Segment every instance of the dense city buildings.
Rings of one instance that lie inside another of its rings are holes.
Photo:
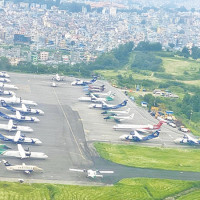
[[[15,3],[11,1],[0,1],[0,15],[1,19],[0,24],[0,56],[5,56],[10,59],[17,58],[17,61],[26,61],[56,63],[68,63],[72,64],[80,62],[86,62],[93,61],[100,54],[111,50],[121,45],[132,40],[136,46],[141,41],[160,42],[165,50],[172,47],[178,50],[184,47],[200,46],[200,35],[199,31],[200,25],[200,11],[194,8],[200,3],[197,1],[175,1],[172,6],[169,1],[156,1],[152,0],[150,5],[149,1],[124,1],[116,0],[111,2],[105,1],[98,2],[84,1],[78,1],[84,3],[80,12],[70,12],[55,6],[48,7],[46,4],[27,3],[23,2]],[[45,52],[45,58],[41,55]],[[91,8],[89,11],[88,6]]]

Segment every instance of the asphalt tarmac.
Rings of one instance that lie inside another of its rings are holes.
[[[28,175],[21,172],[9,172],[1,163],[0,172],[0,177],[3,180],[11,180],[23,179],[28,182],[29,180],[45,182],[75,184],[87,184],[91,185],[98,184],[112,184],[123,178],[134,177],[169,178],[184,180],[200,180],[200,173],[184,172],[146,169],[127,167],[107,161],[99,157],[93,147],[93,141],[102,141],[114,143],[123,143],[117,138],[124,133],[119,131],[113,131],[112,126],[116,123],[112,122],[106,122],[101,115],[102,110],[88,109],[89,103],[78,102],[78,98],[84,95],[82,87],[75,86],[71,86],[71,81],[75,79],[71,77],[65,78],[64,82],[59,82],[57,87],[50,87],[52,75],[38,75],[10,73],[12,84],[16,85],[20,89],[16,91],[18,97],[23,99],[32,100],[38,103],[37,108],[45,112],[44,116],[36,116],[40,119],[40,123],[33,123],[21,122],[20,125],[27,125],[34,129],[34,133],[27,133],[27,137],[34,137],[40,139],[43,143],[37,146],[29,144],[30,150],[36,152],[43,152],[49,156],[46,160],[37,160],[10,158],[1,156],[2,159],[5,159],[14,165],[24,163],[32,165],[36,165],[44,169],[44,173],[32,173]],[[156,139],[141,145],[166,146],[174,146],[173,139],[183,134],[164,124],[161,137],[157,140]],[[158,123],[158,121],[151,117],[147,111],[137,107],[134,103],[129,100],[128,105],[135,114],[133,121],[134,124]],[[105,175],[103,179],[90,179],[86,178],[86,174],[78,173],[69,171],[69,168],[86,169],[115,170],[115,174]],[[111,104],[119,103],[127,97],[119,90],[110,86],[107,82],[103,82],[106,86],[106,91],[112,90],[116,95],[116,100]],[[16,144],[6,143],[13,150],[17,150]],[[0,123],[6,124],[8,120],[0,119]],[[28,145],[23,145],[26,149]],[[11,132],[8,135],[15,134]],[[97,84],[103,83],[98,81]],[[2,110],[8,113],[8,111]]]

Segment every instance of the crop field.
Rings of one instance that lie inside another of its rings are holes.
[[[96,143],[95,146],[100,155],[104,158],[113,162],[129,166],[136,167],[148,168],[161,169],[170,170],[187,171],[200,172],[200,149],[174,149],[166,148],[150,147],[146,147],[135,145],[115,145],[103,143]]]
[[[119,182],[113,186],[74,186],[66,185],[44,184],[24,184],[16,183],[0,182],[0,200],[87,200],[108,200],[112,199],[119,200],[127,200],[131,199],[138,200],[149,200],[162,199],[170,196],[174,196],[184,191],[191,190],[195,191],[184,196],[183,199],[190,199],[191,195],[194,197],[199,194],[198,193],[200,185],[200,182],[186,181],[153,179],[141,178],[135,179],[124,179]]]

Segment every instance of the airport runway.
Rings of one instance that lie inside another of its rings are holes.
[[[39,139],[44,143],[39,146],[29,145],[31,151],[45,152],[49,157],[45,160],[29,160],[31,159],[22,160],[14,158],[6,158],[12,164],[20,164],[24,162],[27,164],[33,164],[44,169],[43,173],[27,175],[19,172],[9,172],[1,163],[0,174],[0,178],[15,178],[17,179],[22,178],[26,180],[46,180],[54,183],[63,181],[63,182],[80,184],[84,183],[93,185],[95,182],[100,183],[111,184],[123,178],[134,177],[142,177],[169,178],[185,180],[200,180],[200,173],[182,172],[146,169],[127,167],[109,162],[99,157],[95,151],[92,145],[94,141],[104,141],[108,142],[121,143],[118,138],[125,133],[118,131],[114,131],[111,127],[116,123],[112,122],[106,122],[101,115],[101,110],[89,109],[88,107],[89,103],[78,102],[78,97],[85,95],[81,87],[71,86],[70,82],[74,79],[69,77],[63,82],[58,83],[58,87],[54,88],[50,86],[52,76],[46,75],[18,74],[10,72],[12,84],[18,85],[17,97],[22,97],[22,99],[32,100],[38,103],[37,109],[41,109],[45,112],[45,116],[38,116],[40,123],[19,123],[29,126],[34,129],[34,133],[28,133],[25,135]],[[172,128],[164,125],[161,138],[152,142],[148,141],[148,145],[161,146],[161,145],[174,146],[173,139],[183,134],[177,131]],[[70,172],[68,168],[90,169],[112,170],[116,171],[113,175],[109,175],[102,179],[98,179],[92,180],[85,177],[85,174],[80,173]],[[135,114],[133,122],[136,124],[157,123],[158,121],[150,116],[148,112],[142,109],[137,107],[134,103],[129,100],[128,105]],[[113,104],[121,102],[127,97],[119,90],[110,86],[107,82],[104,81],[108,90],[112,90],[116,95],[116,99]],[[16,145],[7,143],[13,150],[17,150]],[[0,119],[0,123],[7,123],[7,120]],[[28,145],[22,145],[26,148]],[[99,80],[97,83],[102,84]],[[167,137],[170,133],[171,137]],[[2,155],[1,158],[5,159]]]

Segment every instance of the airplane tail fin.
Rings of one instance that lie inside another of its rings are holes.
[[[8,161],[4,160],[2,160],[3,164],[6,166],[11,166],[11,165]]]
[[[123,107],[121,106],[126,106],[127,105],[127,101],[129,100],[125,100],[120,104],[118,105],[120,106]]]
[[[13,112],[17,111],[16,110],[5,102],[4,100],[1,100],[1,103],[2,107],[3,107]]]
[[[152,134],[147,136],[143,138],[144,142],[146,140],[148,140],[158,137],[160,133],[160,130],[158,130],[152,133]]]

